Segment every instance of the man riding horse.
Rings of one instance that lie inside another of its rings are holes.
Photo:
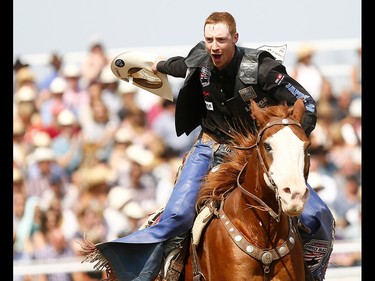
[[[99,260],[107,270],[108,276],[114,280],[128,281],[132,280],[147,281],[154,280],[160,271],[164,260],[169,254],[174,255],[191,229],[196,215],[195,204],[202,179],[212,167],[221,163],[230,150],[227,146],[232,129],[255,132],[257,128],[251,116],[250,100],[254,100],[260,107],[284,103],[292,106],[297,99],[303,98],[305,111],[301,125],[308,137],[315,126],[317,118],[315,101],[299,83],[290,77],[282,63],[267,51],[236,46],[239,37],[235,20],[228,12],[214,12],[204,22],[204,41],[199,42],[189,53],[186,58],[178,56],[164,60],[160,58],[156,59],[151,69],[155,74],[161,73],[185,79],[177,99],[176,112],[176,131],[178,136],[191,133],[196,127],[201,126],[201,134],[184,159],[172,193],[158,222],[124,237],[111,241],[97,244],[88,255],[92,262]],[[329,209],[309,185],[311,196],[300,219],[300,233],[303,241],[305,260],[315,280],[323,280],[332,250],[334,237],[334,219]],[[115,59],[111,68],[118,77],[124,64]],[[172,280],[167,275],[164,280]]]

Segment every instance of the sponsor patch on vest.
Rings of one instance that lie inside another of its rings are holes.
[[[252,86],[250,86],[239,90],[239,93],[243,101],[247,102],[251,99],[253,99],[257,97],[257,95],[255,91]]]
[[[259,107],[264,108],[266,106],[268,99],[269,98],[265,97],[257,103]]]
[[[280,85],[280,84],[284,78],[284,74],[283,76],[281,73],[279,73],[275,81],[276,84]]]
[[[213,111],[214,110],[213,105],[213,103],[211,102],[205,101],[207,111],[208,110]]]
[[[210,79],[211,73],[207,66],[206,68],[205,66],[201,68],[200,77],[200,79],[202,87],[205,87],[209,85],[210,83]]]

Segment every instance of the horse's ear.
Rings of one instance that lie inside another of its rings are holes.
[[[256,120],[258,126],[261,127],[263,126],[266,121],[265,120],[266,113],[265,110],[258,106],[256,102],[253,100],[251,100],[251,115],[254,120]]]
[[[297,100],[294,104],[292,110],[292,117],[293,117],[300,123],[302,122],[302,118],[304,114],[305,110],[304,103],[302,98],[298,99]]]

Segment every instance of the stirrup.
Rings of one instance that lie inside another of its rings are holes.
[[[184,256],[183,249],[181,248],[176,248],[169,254],[165,260],[164,269],[165,276],[164,276],[163,280],[174,281],[178,281],[182,272],[184,268]]]
[[[184,269],[185,257],[187,252],[188,242],[190,237],[188,232],[180,235],[172,238],[166,242],[165,249],[167,251],[167,255],[164,260],[164,265],[161,270],[162,281],[179,281],[180,276]]]

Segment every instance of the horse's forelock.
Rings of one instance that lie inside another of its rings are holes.
[[[269,106],[265,108],[266,114],[267,115],[270,117],[276,117],[285,118],[290,116],[290,109],[286,103],[280,104],[282,105]]]

